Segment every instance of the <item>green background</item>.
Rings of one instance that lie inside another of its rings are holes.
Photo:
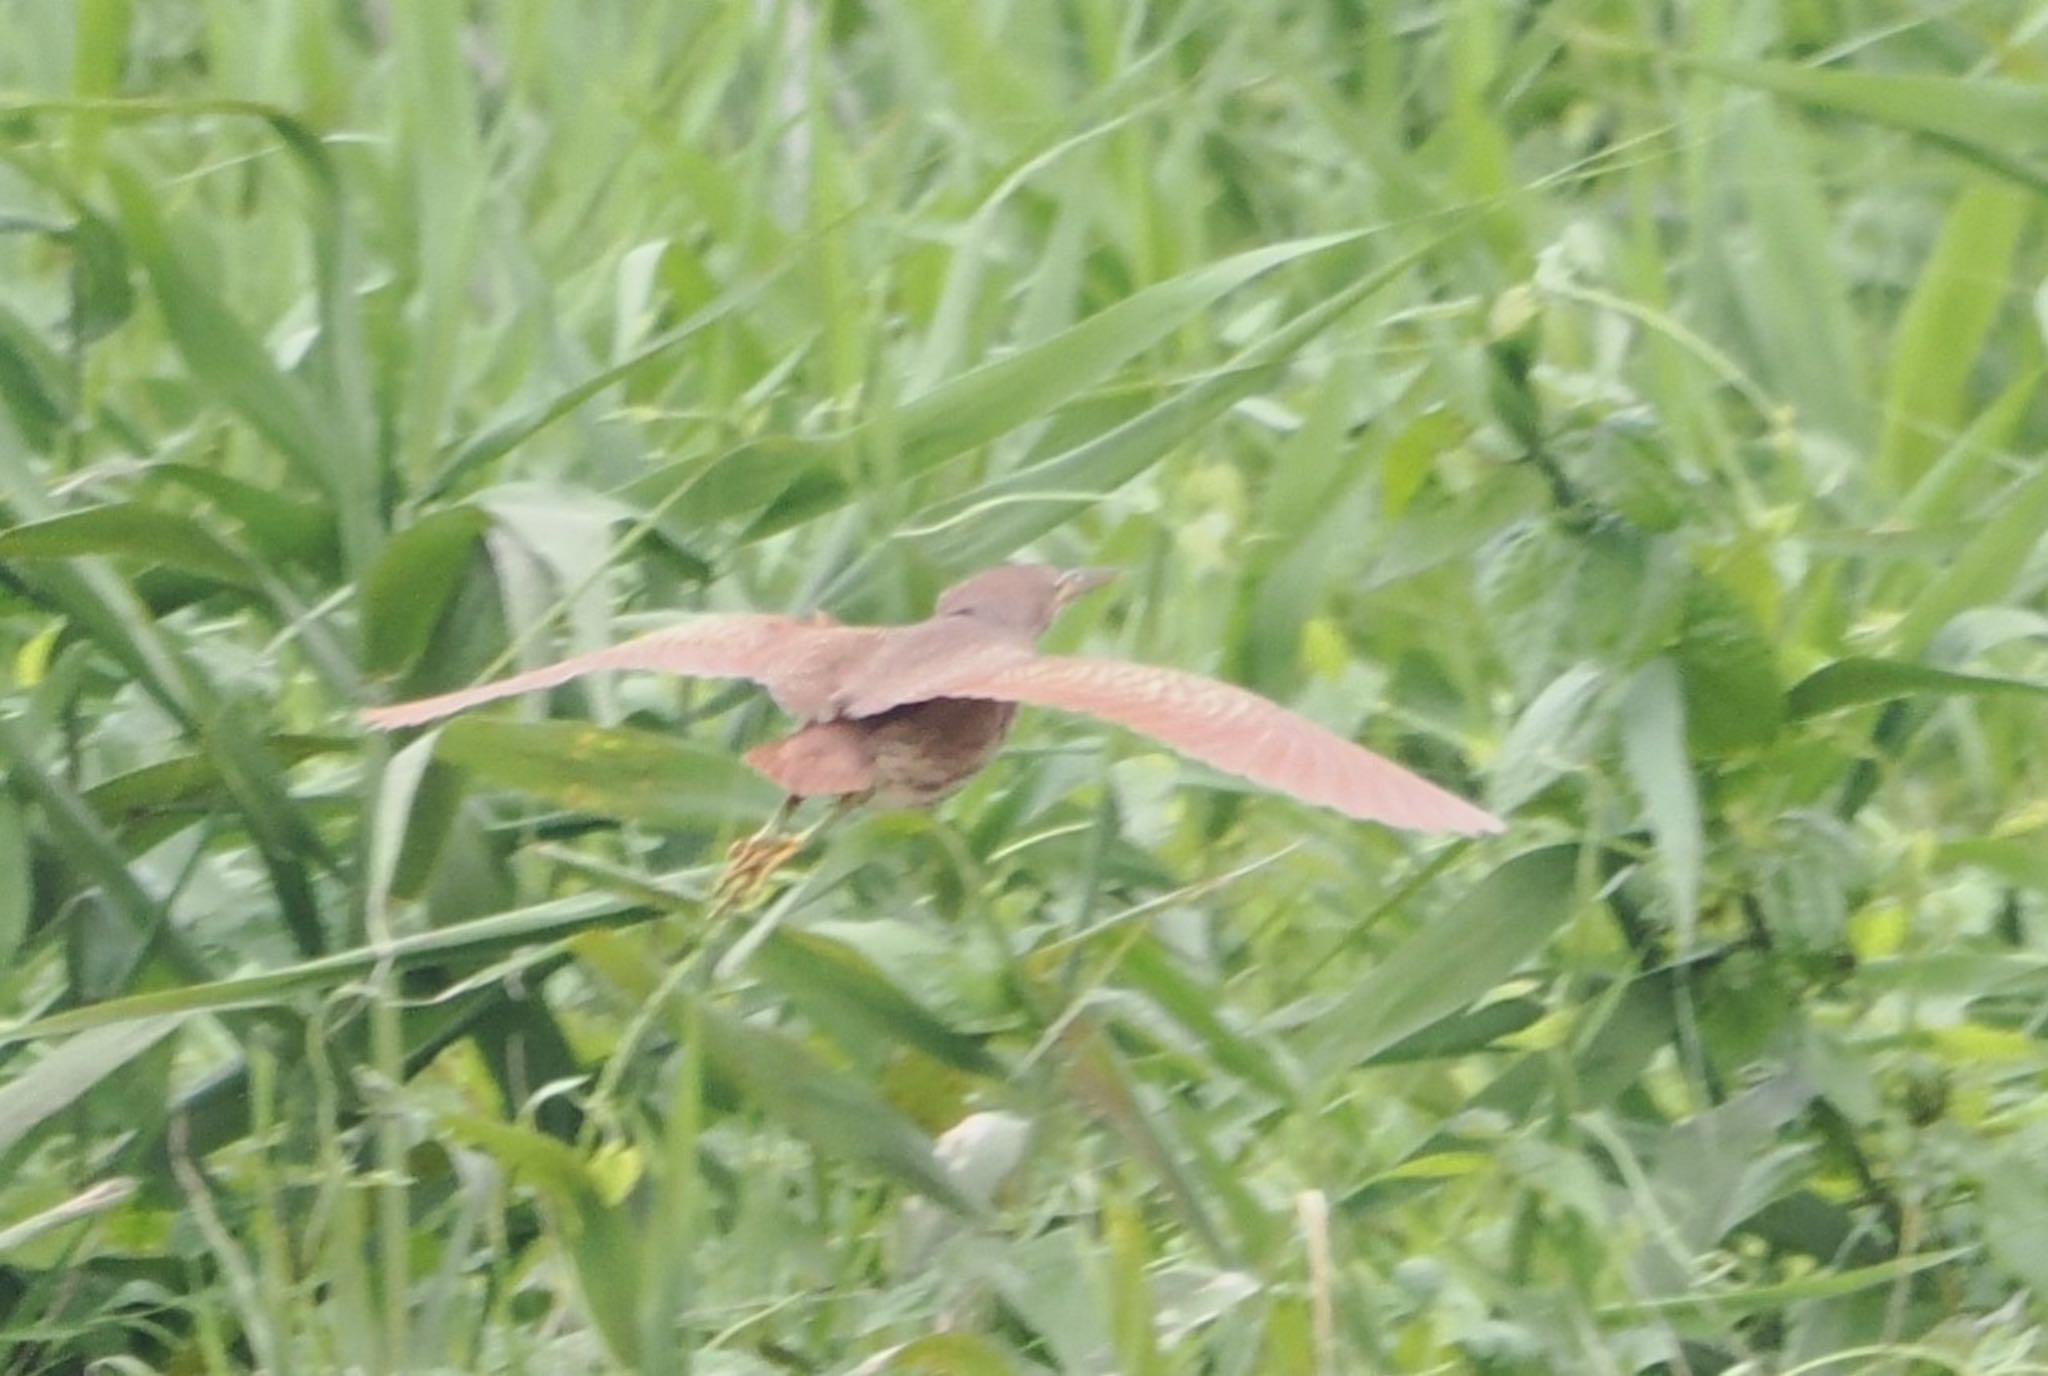
[[[1234,0],[728,3],[4,0],[0,8],[0,1371],[317,1370],[1071,1373],[2039,1371],[2048,1360],[2047,1045],[2043,361],[2048,21],[2029,3]],[[1012,556],[1122,567],[1047,643],[1212,673],[1269,694],[1499,811],[1511,828],[1482,842],[1418,840],[1241,788],[1122,733],[1031,713],[1002,760],[936,812],[856,816],[799,859],[764,908],[720,916],[706,898],[724,854],[775,802],[735,757],[777,724],[754,694],[642,676],[596,682],[396,742],[359,731],[359,706],[468,684],[704,610],[823,608],[850,620],[910,620],[953,578]]]

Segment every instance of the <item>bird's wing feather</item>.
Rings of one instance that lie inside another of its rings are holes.
[[[648,670],[693,677],[749,679],[767,686],[785,706],[803,715],[812,687],[811,680],[830,658],[858,650],[872,638],[870,629],[825,625],[784,615],[738,613],[707,616],[600,650],[466,689],[365,711],[362,718],[374,728],[392,729],[426,723],[488,701],[549,688],[600,670]]]
[[[1121,661],[1062,657],[1018,658],[959,675],[946,675],[945,695],[1007,701],[1092,715],[1149,735],[1192,757],[1265,786],[1356,817],[1405,828],[1470,834],[1499,832],[1503,825],[1490,814],[1386,759],[1261,696],[1223,682],[1176,670]]]
[[[947,697],[975,697],[979,694],[953,691],[955,683],[978,681],[1009,666],[1038,659],[1028,641],[1000,633],[930,621],[889,630],[888,638],[849,675],[832,698],[836,715],[852,718],[870,717],[900,706]]]

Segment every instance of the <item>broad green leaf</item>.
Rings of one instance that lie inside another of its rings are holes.
[[[900,479],[915,475],[1071,402],[1225,295],[1281,266],[1359,243],[1368,232],[1356,231],[1280,243],[1240,254],[1143,289],[1043,341],[941,384],[891,414],[829,441],[789,441],[770,448],[752,445],[718,459],[689,478],[688,506],[704,520],[739,514],[747,508],[733,493],[764,506],[809,470],[807,460],[852,452],[885,439],[894,444],[893,473]],[[1140,469],[1179,436],[1175,426],[1191,427],[1256,387],[1261,379],[1227,371],[1155,409],[1153,420],[1134,434],[1126,427],[1066,456],[1069,467],[1092,471],[1113,463]],[[1071,512],[1054,493],[1055,510],[1035,510],[1021,518],[1026,525],[1055,524]],[[1036,480],[1019,475],[1020,492],[1067,476],[1039,466]],[[636,489],[643,498],[656,499],[645,483]],[[1098,492],[1115,485],[1098,478]],[[1286,352],[1269,347],[1260,356]]]
[[[607,728],[580,722],[521,723],[480,716],[457,719],[442,730],[438,757],[498,786],[510,787],[577,810],[678,828],[765,818],[774,808],[780,793],[730,754],[712,747],[691,745],[668,734],[630,728]]]
[[[939,292],[922,348],[906,374],[911,396],[928,392],[968,349],[969,322],[993,260],[1000,257],[1001,212],[1021,192],[1065,158],[1124,125],[1136,112],[1123,111],[1085,126],[1078,133],[1058,141],[1017,168],[980,202],[959,236],[957,247],[949,256],[945,281]],[[1025,341],[1049,336],[1051,328],[1033,330],[1030,325],[1058,312],[1064,320],[1073,294],[1081,230],[1087,213],[1070,202],[1064,206],[1031,282],[1031,295],[1019,313]]]
[[[1863,1268],[1815,1270],[1795,1280],[1772,1284],[1726,1288],[1703,1288],[1692,1293],[1618,1302],[1603,1306],[1598,1312],[1603,1319],[1625,1320],[1698,1311],[1715,1314],[1736,1315],[1767,1313],[1796,1303],[1845,1295],[1880,1286],[1894,1286],[1912,1275],[1953,1263],[1966,1254],[1968,1249],[1951,1250],[1918,1254]]]
[[[391,755],[373,777],[376,793],[366,831],[363,892],[366,938],[383,941],[391,930],[389,910],[394,881],[410,832],[414,806],[422,780],[432,764],[434,741],[424,738],[412,741]]]
[[[1838,817],[1814,811],[1795,811],[1775,817],[1765,843],[1747,861],[1754,877],[1749,892],[1754,903],[1753,920],[1759,920],[1778,950],[1794,952],[1824,952],[1840,949],[1851,910],[1853,896],[1871,859]]]
[[[1281,242],[1248,251],[1139,290],[1044,341],[946,382],[904,405],[888,424],[900,437],[902,470],[913,474],[998,436],[1029,420],[1046,415],[1111,376],[1121,366],[1167,337],[1175,328],[1235,290],[1280,267],[1359,244],[1371,231],[1353,231]]]
[[[486,840],[480,819],[463,811],[469,792],[463,771],[435,758],[429,763],[414,788],[406,816],[404,837],[390,881],[390,893],[405,899],[424,898],[433,921],[439,925],[488,913],[511,899],[510,880],[494,847]]]
[[[1887,1261],[1887,1250],[1863,1228],[1861,1220],[1852,1210],[1809,1189],[1796,1190],[1768,1204],[1744,1222],[1743,1232],[1789,1254],[1802,1255],[1833,1264],[1868,1265]]]
[[[1133,942],[1121,957],[1117,969],[1160,1006],[1161,1010],[1200,1037],[1219,1065],[1279,1099],[1291,1099],[1296,1092],[1294,1068],[1280,1058],[1264,1039],[1225,1016],[1218,989],[1187,972],[1166,945],[1150,935]]]
[[[2018,994],[2035,997],[2048,986],[2048,956],[1971,950],[1967,951],[1931,951],[1908,956],[1884,957],[1859,962],[1856,975],[1857,985],[1880,991],[1899,990],[1918,996],[1966,999]],[[1944,871],[1955,861],[1974,862],[1969,853],[1951,858],[1943,846],[1936,859]],[[2040,886],[2048,890],[2048,875],[2044,875]],[[2048,871],[2048,864],[2036,868]]]
[[[1454,1013],[1417,1030],[1369,1058],[1366,1065],[1388,1065],[1461,1056],[1492,1049],[1498,1042],[1529,1027],[1545,1015],[1546,1009],[1532,999],[1504,998],[1465,1012]]]
[[[2032,1152],[2008,1149],[1983,1165],[1980,1202],[1985,1223],[1985,1241],[1990,1254],[2008,1275],[2033,1290],[2048,1284],[2048,1183],[2044,1181]]]
[[[1673,971],[1669,968],[1630,980],[1602,1003],[1585,1008],[1581,1016],[1596,1020],[1571,1053],[1571,1086],[1574,1104],[1582,1109],[1605,1106],[1631,1087],[1675,1032]],[[1413,1177],[1432,1173],[1426,1159],[1446,1155],[1456,1158],[1472,1155],[1473,1137],[1458,1124],[1467,1117],[1508,1121],[1525,1121],[1557,1083],[1552,1053],[1538,1052],[1525,1055],[1465,1101],[1461,1112],[1402,1158],[1403,1165],[1347,1194],[1340,1204],[1346,1214],[1355,1216],[1379,1206],[1388,1196],[1385,1181],[1398,1176]],[[1476,1169],[1472,1162],[1454,1159],[1441,1172],[1455,1177]],[[1482,1018],[1493,1005],[1488,1005],[1472,1014]]]
[[[2048,684],[2007,677],[1967,674],[1901,660],[1855,657],[1827,664],[1796,684],[1788,695],[1788,711],[1793,718],[1802,719],[1867,704],[1920,695],[2006,696],[2048,697]]]
[[[0,303],[0,405],[4,405],[13,426],[30,449],[44,454],[53,451],[66,423],[68,400],[54,351],[15,313]]]
[[[1498,813],[1512,813],[1561,778],[1588,767],[1611,710],[1610,678],[1606,670],[1594,664],[1578,664],[1566,670],[1544,686],[1511,725],[1490,774],[1489,802]]]
[[[767,284],[761,280],[732,290],[679,326],[656,337],[619,362],[599,370],[539,404],[518,411],[465,440],[443,447],[438,470],[424,481],[421,496],[437,497],[468,477],[473,470],[492,463],[562,421],[611,388],[621,385],[643,368],[710,327],[732,316],[740,307],[753,301]]]
[[[254,839],[287,926],[303,951],[319,951],[325,942],[306,866],[328,856],[328,848],[302,810],[288,802],[286,781],[248,720],[250,704],[221,691],[188,653],[175,632],[155,624],[133,592],[102,560],[88,559],[37,562],[33,575],[39,601],[62,610],[102,650],[122,666],[179,723],[197,734],[217,759],[241,817]],[[39,492],[15,490],[14,499],[26,510],[40,514],[46,505]],[[122,909],[133,911],[125,869],[115,891]],[[82,802],[67,798],[62,810],[86,811]],[[136,922],[137,930],[154,930],[154,920]],[[0,738],[0,751],[15,750],[14,743]],[[0,481],[16,477],[0,466]]]
[[[616,1193],[603,1168],[605,1164],[524,1125],[486,1119],[476,1115],[443,1113],[437,1120],[439,1128],[453,1139],[487,1149],[491,1160],[507,1168],[525,1185],[536,1190],[549,1205],[549,1215],[591,1320],[616,1360],[638,1369],[640,1275],[636,1265],[640,1225],[634,1204],[611,1197]]]
[[[993,1338],[979,1333],[955,1331],[932,1334],[918,1338],[888,1351],[889,1369],[910,1376],[1020,1376],[1024,1369]]]
[[[978,1039],[959,1032],[888,979],[874,963],[848,945],[814,933],[783,928],[774,932],[753,952],[747,964],[793,1000],[814,1023],[854,1050],[877,1043],[910,1046],[945,1064],[980,1075],[999,1076],[1003,1068]]]
[[[1687,967],[1683,963],[1628,980],[1616,996],[1586,1012],[1599,1020],[1577,1040],[1574,1057],[1574,1089],[1580,1103],[1589,1107],[1609,1104],[1635,1085],[1663,1047],[1676,1035]]]
[[[2038,832],[2024,837],[1967,837],[1942,843],[1932,851],[1930,868],[1938,872],[1950,871],[1963,866],[1976,867],[1998,876],[2006,882],[2041,893],[2048,893],[2048,847]],[[1991,992],[1989,985],[1978,992]]]
[[[122,832],[123,840],[136,852],[144,851],[166,837],[190,826],[203,824],[214,809],[235,806],[235,798],[215,753],[201,752],[178,755],[113,776],[87,789],[83,795],[93,810]],[[279,735],[263,738],[263,749],[282,766],[359,748],[356,740],[338,737]]]
[[[1966,663],[1995,652],[2004,646],[2048,643],[2048,614],[2014,606],[1986,606],[1964,612],[1951,620],[1932,645],[1932,657],[1942,663]]]
[[[1960,432],[1900,501],[1889,524],[1898,530],[1936,526],[1959,519],[1974,494],[1973,479],[2018,441],[2014,438],[2037,397],[2047,372],[2037,366],[2018,377]]]
[[[374,676],[393,677],[407,670],[425,651],[490,521],[483,512],[466,506],[435,512],[392,537],[366,576],[360,594],[364,669]]]
[[[1033,1376],[1046,1372],[1111,1372],[1117,1370],[1107,1310],[1101,1253],[1095,1238],[1070,1229],[1046,1230],[1007,1249],[1006,1266],[991,1278],[992,1288],[1005,1310],[1015,1316],[1021,1340],[1028,1343],[1034,1354],[1047,1358],[1024,1367]]]
[[[34,879],[30,866],[30,854],[26,820],[21,809],[7,792],[0,790],[0,968],[11,964],[26,935],[34,903]]]
[[[357,980],[385,964],[398,972],[456,961],[483,961],[513,948],[558,940],[594,926],[623,926],[648,920],[655,913],[642,902],[605,893],[587,893],[424,932],[403,935],[387,944],[355,947],[257,974],[210,981],[186,971],[190,984],[121,997],[0,1028],[0,1046],[46,1038],[163,1015],[270,1006],[288,1002],[301,993],[328,989]]]
[[[695,457],[662,467],[639,479],[627,489],[627,495],[647,509],[651,518],[673,511],[680,514],[687,529],[694,530],[710,524],[772,509],[780,498],[792,488],[837,482],[837,466],[846,460],[848,440],[843,436],[822,439],[771,435],[747,441],[708,460]],[[764,526],[757,534],[773,533]]]
[[[309,566],[330,578],[338,574],[338,531],[333,511],[314,503],[287,498],[271,490],[203,465],[171,462],[155,464],[146,475],[151,482],[173,485],[198,493],[224,513],[240,523],[249,542],[271,565],[290,564]]]
[[[1753,353],[1762,356],[1802,427],[1822,428],[1842,444],[1866,446],[1874,432],[1868,407],[1869,360],[1863,356],[1851,306],[1852,284],[1842,267],[1836,219],[1801,125],[1767,102],[1755,102],[1752,109],[1734,115],[1751,231],[1741,246],[1743,264],[1730,275],[1748,324]]]
[[[1129,1201],[1112,1198],[1105,1206],[1110,1275],[1109,1300],[1113,1338],[1117,1353],[1117,1369],[1128,1376],[1155,1376],[1163,1371],[1155,1326],[1156,1305],[1146,1274],[1153,1259],[1147,1232]]]
[[[166,1015],[88,1030],[70,1038],[0,1086],[0,1153],[8,1150],[39,1125],[81,1098],[99,1083],[170,1034],[184,1019],[179,1015]]]
[[[137,941],[154,937],[166,951],[182,978],[204,978],[205,968],[174,931],[158,936],[170,924],[160,902],[138,879],[117,842],[69,780],[47,768],[13,717],[0,713],[0,759],[6,760],[8,780],[38,809],[55,845],[75,873],[100,887],[111,907],[119,914]]]
[[[1785,1143],[1783,1133],[1807,1111],[1824,1087],[1809,1082],[1805,1074],[1784,1071],[1767,1075],[1724,1100],[1667,1126],[1648,1164],[1649,1178],[1676,1233],[1691,1247],[1702,1249],[1726,1242],[1732,1229],[1771,1200],[1794,1189],[1811,1164],[1806,1147]]]
[[[1370,559],[1363,589],[1384,588],[1448,565],[1468,566],[1481,549],[1507,529],[1540,510],[1548,498],[1519,470],[1493,475],[1475,491],[1427,503],[1417,502],[1407,516],[1370,540]],[[1598,592],[1598,583],[1588,591]]]
[[[0,531],[0,558],[73,558],[90,555],[114,556],[183,570],[240,588],[251,588],[257,581],[247,561],[198,520],[137,501],[127,501],[85,508]]]
[[[1274,383],[1296,352],[1371,294],[1406,272],[1420,255],[1413,253],[1358,279],[1262,338],[1222,368],[1102,435],[914,516],[906,530],[942,568],[968,568],[1005,558],[1022,545],[1055,528],[1145,471],[1178,445],[1222,415],[1232,405]]]
[[[2036,191],[2048,191],[2048,171],[2027,156],[2048,141],[2048,92],[2037,84],[1988,77],[1887,73],[1813,68],[1789,63],[1735,60],[1687,53],[1676,60],[1733,82],[1773,92],[1818,109],[1846,114],[1916,133],[1971,158]]]
[[[1919,591],[1895,631],[1898,648],[1908,655],[1922,653],[1952,619],[1970,607],[2006,599],[2039,545],[2043,529],[2048,527],[2048,464],[2040,464],[2008,486],[1989,507],[1988,517],[1949,564],[1922,581]]]
[[[1642,798],[1670,897],[1679,950],[1690,950],[1697,921],[1699,891],[1704,854],[1704,836],[1696,782],[1686,750],[1685,704],[1677,664],[1663,656],[1641,668],[1619,704],[1622,754],[1636,792]]]
[[[1503,863],[1452,906],[1385,957],[1314,1027],[1314,1065],[1323,1075],[1362,1063],[1436,1021],[1476,1001],[1510,975],[1577,911],[1577,846],[1561,845],[1525,852]]]
[[[1586,579],[1589,556],[1584,544],[1547,514],[1514,521],[1490,537],[1475,558],[1474,588],[1492,640],[1498,646],[1511,682],[1519,694],[1553,699],[1577,693],[1572,685],[1586,678],[1590,667],[1564,668],[1592,648],[1585,633],[1583,600],[1579,592]],[[1516,749],[1504,749],[1502,761],[1535,753],[1519,743]],[[1548,754],[1549,731],[1542,740],[1527,742]],[[1535,702],[1526,711],[1537,713]]]
[[[1136,1155],[1157,1175],[1177,1207],[1183,1222],[1218,1261],[1232,1261],[1234,1251],[1212,1218],[1210,1197],[1188,1162],[1194,1154],[1180,1146],[1172,1119],[1149,1102],[1127,1062],[1093,1019],[1084,1019],[1061,1034],[1068,1092],[1120,1134]]]
[[[1905,491],[1924,476],[1953,433],[1962,429],[1976,409],[1968,386],[1998,313],[2006,305],[2008,269],[2035,198],[2007,184],[1989,183],[1968,190],[1955,204],[1893,333],[1878,462],[1897,488]]]
[[[1256,1370],[1275,1372],[1287,1371],[1308,1372],[1317,1370],[1320,1326],[1311,1297],[1279,1294],[1268,1307],[1265,1326],[1260,1336]]]
[[[175,243],[161,216],[158,192],[129,169],[111,164],[107,170],[130,244],[146,272],[172,338],[191,373],[239,413],[315,486],[337,498],[350,492],[328,435],[333,431],[304,382],[279,370],[255,334],[226,307],[220,287],[195,275],[188,255]]]
[[[127,249],[118,232],[103,218],[79,207],[79,217],[66,236],[76,257],[77,266],[75,307],[80,335],[87,341],[103,338],[127,321],[133,314],[135,303]]]
[[[1712,757],[1764,746],[1777,736],[1785,717],[1784,693],[1778,677],[1776,648],[1743,603],[1716,580],[1698,575],[1687,585],[1682,630],[1673,657],[1680,677],[1688,746],[1699,756]]]
[[[71,65],[71,93],[83,100],[103,99],[118,94],[129,56],[129,41],[133,19],[132,0],[81,0],[72,10],[76,22]],[[98,151],[110,117],[105,112],[81,112],[69,131],[68,164],[79,181],[88,180],[98,160]]]
[[[825,1156],[852,1160],[884,1172],[935,1201],[970,1216],[983,1212],[980,1205],[960,1190],[934,1155],[930,1139],[861,1080],[824,1062],[785,1033],[752,1024],[709,1006],[694,1008],[692,1020],[702,1036],[706,1068]]]

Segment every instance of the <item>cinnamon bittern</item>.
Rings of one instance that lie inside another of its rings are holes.
[[[1153,737],[1184,754],[1272,789],[1355,817],[1416,830],[1473,834],[1499,831],[1503,825],[1486,811],[1264,697],[1206,676],[1119,660],[1040,655],[1034,644],[1068,603],[1112,577],[1110,571],[1013,564],[985,571],[945,591],[931,619],[900,626],[853,626],[776,614],[718,614],[480,686],[365,712],[368,723],[386,729],[422,724],[493,699],[548,688],[596,671],[626,669],[754,681],[801,724],[793,733],[747,752],[746,762],[788,792],[789,804],[817,796],[896,807],[927,805],[953,792],[987,764],[1009,734],[1018,704],[1092,715]]]

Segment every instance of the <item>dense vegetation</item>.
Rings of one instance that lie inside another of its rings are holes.
[[[2044,399],[2048,25],[2029,3],[1236,0],[660,4],[9,0],[0,4],[0,1307],[0,1371],[616,1370],[1009,1373],[2011,1371],[2048,1369],[2048,979]],[[828,832],[761,907],[718,913],[707,898],[725,849],[775,802],[735,757],[776,720],[750,693],[644,678],[599,681],[397,741],[363,735],[355,710],[591,647],[691,608],[826,608],[847,619],[910,619],[960,573],[1013,556],[1123,566],[1123,583],[1070,612],[1052,643],[1213,672],[1273,695],[1501,811],[1504,837],[1421,841],[1252,792],[1109,731],[1035,715],[999,764],[936,812],[859,815]]]

